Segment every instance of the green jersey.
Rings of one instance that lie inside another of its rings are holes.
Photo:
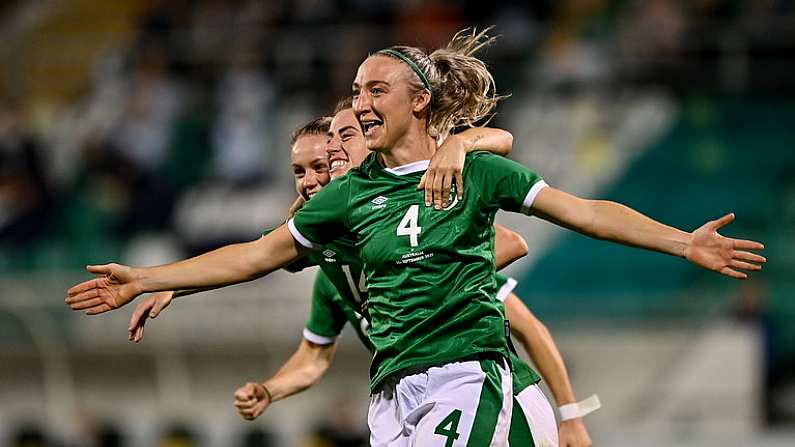
[[[325,245],[322,250],[314,252],[307,257],[311,263],[320,267],[326,278],[347,303],[363,315],[367,315],[368,290],[365,277],[362,268],[362,264],[356,256],[356,250],[354,244],[347,237],[343,237]]]
[[[460,201],[454,191],[445,209],[438,211],[424,206],[424,192],[415,188],[428,162],[419,162],[393,169],[382,168],[373,153],[357,168],[326,186],[289,221],[288,226],[295,239],[304,246],[315,248],[342,238],[349,238],[354,244],[357,258],[361,260],[369,291],[370,339],[375,349],[371,373],[371,390],[376,388],[385,377],[407,368],[442,364],[483,353],[497,353],[508,356],[501,312],[494,298],[496,293],[493,220],[497,209],[528,212],[536,195],[545,185],[539,176],[517,163],[492,154],[479,152],[468,154],[463,174],[468,191]]]
[[[303,333],[304,337],[309,341],[318,344],[329,344],[335,342],[337,337],[341,334],[346,322],[350,324],[365,347],[372,353],[374,348],[368,337],[369,323],[349,300],[344,299],[326,275],[324,271],[320,271],[316,276],[314,284],[310,316]],[[512,364],[514,396],[520,393],[527,387],[539,382],[540,378],[534,370],[515,354],[511,353],[510,358]],[[516,280],[496,273],[497,300],[503,302],[515,287]]]
[[[340,334],[346,323],[350,323],[360,340],[369,351],[373,352],[374,348],[367,335],[369,323],[362,315],[358,307],[342,297],[335,286],[324,271],[319,271],[315,278],[310,316],[303,333],[306,339],[317,344],[332,344]]]
[[[366,282],[361,263],[355,255],[356,249],[351,241],[344,237],[327,244],[321,250],[313,252],[309,255],[285,267],[287,271],[295,273],[310,267],[319,266],[323,273],[323,281],[327,282],[331,290],[336,290],[356,312],[366,317],[368,293]],[[267,229],[263,234],[269,234],[274,229]],[[321,293],[327,288],[325,284],[321,284],[322,288]],[[316,277],[315,288],[318,288],[318,277]]]

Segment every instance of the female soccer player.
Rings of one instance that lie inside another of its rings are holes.
[[[511,401],[511,377],[507,368],[502,316],[494,303],[495,289],[492,221],[497,209],[532,214],[587,235],[682,257],[698,265],[735,278],[747,277],[736,269],[759,270],[764,258],[745,250],[764,248],[759,243],[722,237],[716,231],[734,219],[731,213],[690,233],[666,226],[614,202],[583,200],[548,186],[539,176],[517,163],[485,153],[469,153],[462,177],[468,188],[462,198],[456,195],[438,211],[426,205],[417,184],[435,148],[435,138],[456,126],[474,123],[488,115],[496,104],[490,72],[471,54],[489,42],[484,33],[456,36],[448,47],[428,54],[411,47],[394,47],[368,57],[360,66],[354,82],[354,109],[372,154],[354,171],[323,188],[284,226],[256,241],[232,245],[180,262],[151,268],[133,268],[116,264],[87,267],[99,277],[76,286],[68,292],[67,304],[94,314],[120,307],[144,292],[223,286],[254,279],[306,256],[310,250],[345,236],[352,236],[364,264],[369,292],[370,340],[376,349],[371,370],[371,399],[369,419],[372,445],[504,445],[507,441]]]
[[[327,246],[323,253],[315,253],[309,257],[323,269],[316,275],[311,314],[298,349],[276,375],[263,384],[249,383],[235,393],[237,407],[244,418],[252,419],[262,413],[269,404],[309,388],[322,378],[333,360],[336,339],[346,322],[350,323],[365,346],[373,350],[365,334],[370,323],[362,316],[361,302],[367,302],[367,290],[362,273],[361,265],[355,257],[355,248],[336,243],[332,247]],[[305,201],[318,192],[330,179],[340,177],[361,163],[369,152],[348,98],[338,104],[328,130],[329,119],[321,118],[311,121],[294,132],[292,140],[291,160],[297,193]],[[512,321],[511,330],[523,344],[550,387],[559,405],[576,405],[575,398],[562,358],[549,332],[511,291],[516,281],[497,275],[497,299],[505,304],[507,314]],[[539,376],[517,356],[512,356],[514,393],[514,401],[510,437],[513,445],[559,446],[558,434],[552,409],[538,386]],[[449,179],[461,170],[465,153],[476,142],[498,153],[509,152],[512,138],[509,133],[495,129],[473,128],[447,138],[434,156],[437,165],[435,170]],[[157,316],[170,302],[173,295],[169,292],[162,292],[147,298],[137,306],[130,323],[130,339],[137,342],[141,340],[147,315]],[[527,253],[527,246],[521,237],[503,228],[498,228],[495,240],[497,269]],[[581,418],[574,416],[560,424],[560,438],[564,447],[588,447],[591,442]]]

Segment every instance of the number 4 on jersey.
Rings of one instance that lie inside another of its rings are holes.
[[[421,232],[422,228],[418,226],[418,221],[419,205],[411,205],[399,224],[396,231],[397,236],[410,236],[410,246],[415,248],[418,244],[418,236]]]

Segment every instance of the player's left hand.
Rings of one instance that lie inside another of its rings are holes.
[[[761,270],[766,258],[745,250],[764,250],[764,245],[758,242],[747,240],[728,238],[719,234],[718,230],[732,222],[736,218],[732,212],[718,219],[706,223],[692,233],[690,242],[685,251],[685,256],[687,260],[707,269],[715,271],[727,276],[738,279],[746,279],[748,274],[739,270],[754,271]]]
[[[577,418],[561,422],[559,429],[559,447],[592,447],[592,442],[581,418]]]
[[[464,141],[456,135],[449,135],[437,150],[431,160],[426,172],[422,177],[417,189],[425,189],[425,206],[433,206],[438,210],[447,206],[453,181],[455,181],[457,198],[462,199],[464,189],[462,173],[466,154],[466,149]]]

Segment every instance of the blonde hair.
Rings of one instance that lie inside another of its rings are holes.
[[[460,30],[445,47],[435,50],[429,54],[420,48],[405,46],[394,46],[387,49],[400,53],[413,62],[426,78],[430,86],[431,100],[428,110],[428,132],[432,137],[446,136],[454,127],[464,126],[473,127],[477,122],[493,117],[493,111],[499,101],[507,97],[497,95],[493,77],[484,63],[472,54],[495,41],[497,37],[491,37],[487,34],[493,27],[477,32],[475,28]],[[409,83],[416,93],[427,89],[418,72]],[[399,59],[403,59],[387,52],[377,54]]]

